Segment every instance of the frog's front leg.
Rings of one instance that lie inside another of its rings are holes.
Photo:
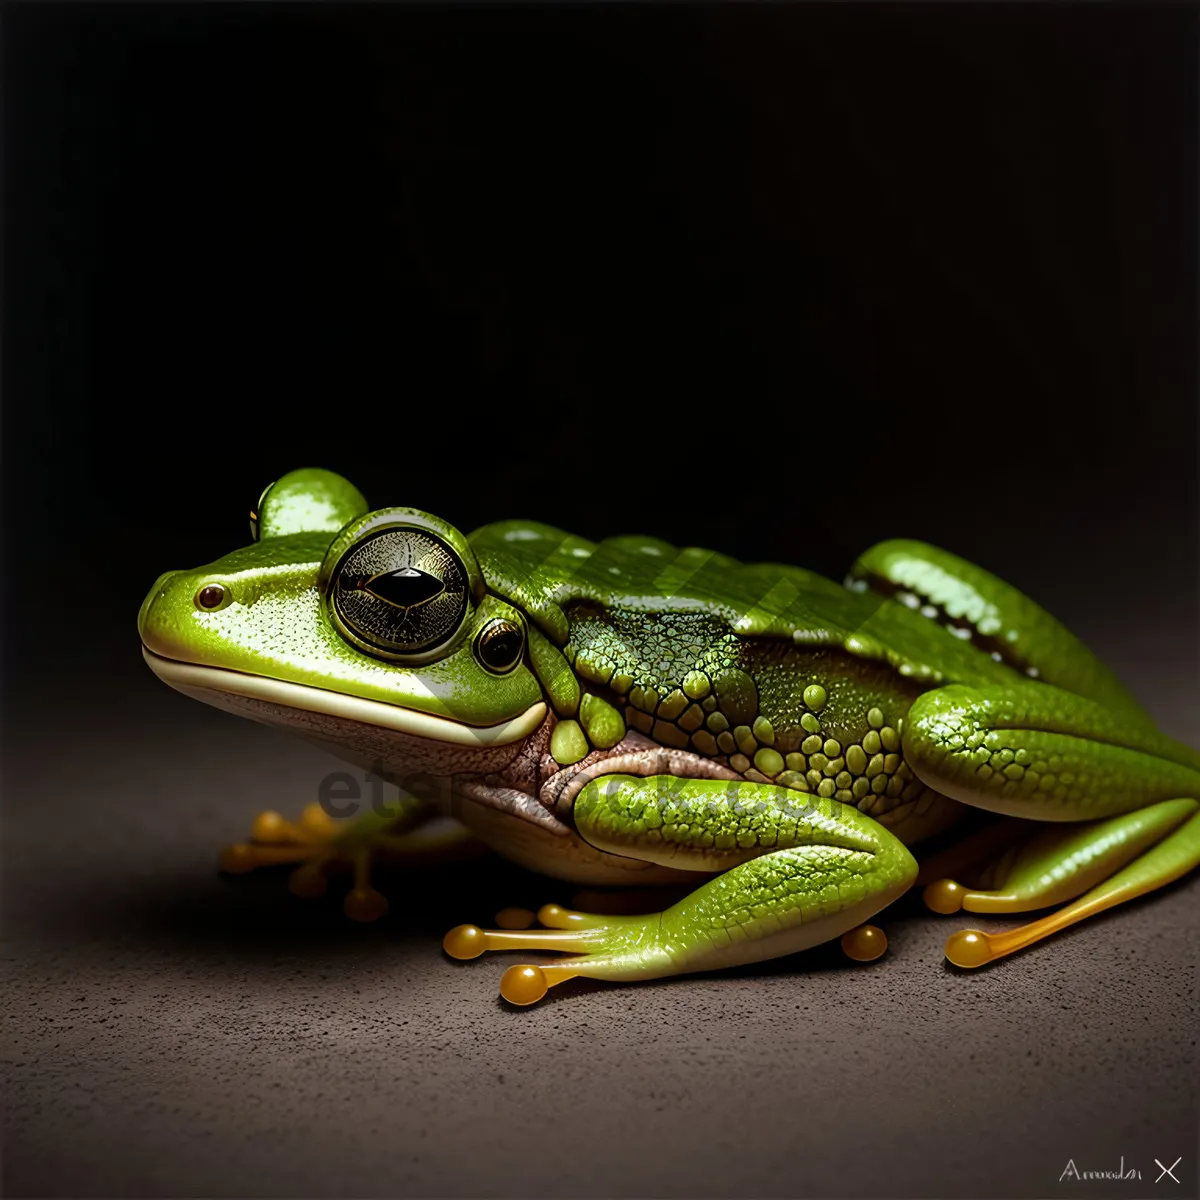
[[[1020,912],[1074,900],[1059,912],[1010,932],[991,936],[972,929],[955,935],[947,942],[946,956],[958,966],[977,966],[1022,948],[1084,918],[1168,884],[1200,865],[1200,755],[1143,725],[1128,723],[1120,711],[1048,685],[1032,683],[978,688],[955,685],[924,694],[912,705],[901,737],[905,760],[925,784],[963,803],[1026,820],[1056,823],[1008,850],[991,865],[991,887],[970,889],[949,878],[929,883],[924,895],[934,911]]]
[[[288,883],[292,893],[310,898],[323,896],[327,889],[327,871],[347,866],[353,871],[353,884],[343,900],[345,916],[360,922],[376,921],[388,913],[388,901],[371,883],[372,869],[378,857],[401,858],[455,850],[472,839],[467,831],[458,827],[440,828],[425,837],[436,814],[426,802],[403,793],[381,810],[373,809],[353,820],[335,820],[318,803],[307,806],[296,821],[289,821],[273,810],[260,813],[253,823],[249,840],[226,847],[220,855],[221,870],[238,875],[265,866],[296,864]]]
[[[561,927],[542,931],[485,930],[463,925],[447,934],[444,948],[455,958],[472,958],[490,949],[560,950],[579,956],[551,966],[513,966],[502,979],[501,994],[513,1003],[528,1004],[540,999],[550,985],[578,976],[615,981],[645,980],[760,961],[801,950],[849,933],[908,889],[916,877],[917,865],[903,844],[874,820],[839,802],[785,788],[742,781],[611,775],[590,781],[574,799],[574,820],[580,836],[602,850],[678,868],[716,873],[714,878],[663,912],[637,916],[603,916],[569,912],[550,906],[539,913],[543,923]],[[876,954],[868,935],[846,946],[852,956],[868,958]]]

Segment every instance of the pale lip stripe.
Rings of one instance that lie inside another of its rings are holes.
[[[214,668],[163,657],[143,647],[146,662],[158,677],[176,690],[202,689],[245,697],[290,708],[322,714],[441,742],[472,747],[500,746],[521,740],[533,733],[546,718],[547,706],[540,701],[520,715],[496,726],[474,727],[445,718],[378,701],[347,695],[316,687],[277,680],[223,668]]]

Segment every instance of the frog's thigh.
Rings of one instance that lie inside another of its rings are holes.
[[[518,1004],[538,1000],[549,985],[576,976],[621,981],[648,979],[760,961],[804,949],[847,933],[906,891],[916,877],[916,862],[901,842],[870,818],[837,802],[773,786],[744,782],[612,775],[590,782],[575,799],[575,822],[582,837],[602,849],[675,867],[721,872],[666,911],[639,916],[602,916],[543,911],[543,922],[561,927],[538,932],[484,931],[464,926],[447,935],[446,950],[456,957],[472,957],[486,949],[559,949],[581,956],[549,967],[513,966],[502,981],[502,995]]]
[[[893,540],[878,544],[860,556],[851,569],[850,578],[882,594],[896,597],[969,633],[976,644],[999,655],[1029,675],[1125,712],[1131,721],[1149,727],[1149,718],[1102,661],[1049,613],[1012,586],[978,566],[939,548],[911,540]]]
[[[1200,755],[1155,732],[1127,722],[1121,713],[1048,684],[1020,683],[982,687],[952,685],[920,695],[910,709],[901,735],[904,761],[931,788],[965,804],[1005,815],[1040,821],[1081,821],[1105,818],[1177,797],[1200,796]]]

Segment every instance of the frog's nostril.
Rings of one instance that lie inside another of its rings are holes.
[[[227,589],[222,585],[218,584],[207,584],[199,589],[195,596],[195,603],[197,607],[207,610],[213,610],[222,606],[226,601],[228,597]]]

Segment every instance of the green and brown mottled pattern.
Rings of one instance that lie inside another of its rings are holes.
[[[901,605],[840,587],[807,571],[777,564],[744,564],[713,551],[674,547],[651,538],[624,537],[593,543],[535,523],[507,521],[471,535],[491,588],[531,615],[530,658],[558,717],[550,752],[562,766],[578,762],[592,750],[615,746],[630,728],[665,746],[723,761],[749,781],[770,782],[849,803],[877,818],[934,797],[904,762],[899,739],[905,714],[917,695],[952,678],[984,683],[1002,676],[1004,669],[960,637],[938,629],[936,666],[928,656],[931,622],[918,621]]]
[[[661,744],[723,761],[749,781],[780,785],[849,803],[876,817],[917,799],[927,790],[903,761],[900,742],[903,715],[920,689],[882,665],[825,648],[806,650],[773,640],[741,640],[718,620],[704,614],[663,614],[647,620],[647,615],[583,604],[568,610],[570,638],[562,654],[609,712],[622,705],[626,724]]]

